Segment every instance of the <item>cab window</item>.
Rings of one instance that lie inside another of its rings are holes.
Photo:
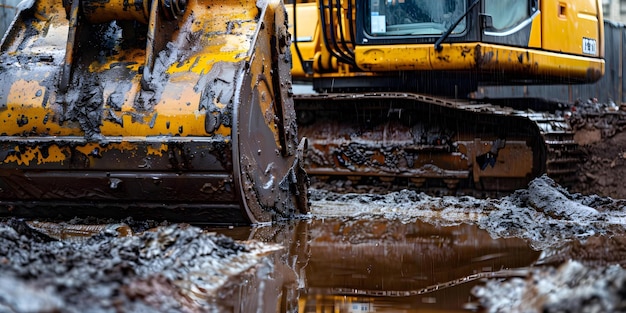
[[[368,8],[369,23],[366,25],[368,33],[373,36],[396,36],[419,35],[439,35],[445,32],[448,28],[452,26],[457,19],[465,13],[467,0],[370,0]],[[465,17],[451,33],[456,34],[464,32],[466,25]]]
[[[484,0],[485,10],[485,14],[491,16],[492,20],[493,29],[500,31],[506,30],[516,26],[526,19],[530,17],[530,4],[528,0]]]

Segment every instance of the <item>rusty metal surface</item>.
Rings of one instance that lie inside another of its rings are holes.
[[[29,214],[48,205],[51,211],[84,212],[120,209],[128,213],[163,208],[169,217],[185,210],[203,218],[202,222],[265,222],[289,216],[297,211],[306,212],[306,201],[301,201],[305,175],[299,164],[298,139],[290,87],[287,24],[282,2],[235,1],[226,3],[203,0],[184,2],[154,2],[146,22],[146,4],[134,7],[135,12],[120,12],[128,9],[125,2],[113,1],[106,6],[99,2],[76,2],[68,8],[57,0],[36,0],[23,9],[0,48],[0,119],[3,125],[0,135],[0,212]]]
[[[566,179],[573,174],[574,165],[578,162],[575,153],[577,148],[568,125],[562,118],[546,113],[535,113],[497,106],[487,103],[408,93],[357,93],[353,94],[324,94],[298,95],[296,100],[299,117],[299,132],[311,141],[307,157],[307,172],[312,175],[324,177],[342,176],[356,182],[373,177],[386,181],[402,178],[415,188],[442,186],[451,189],[464,188],[484,190],[513,190],[526,186],[531,179],[546,173],[557,179]]]
[[[573,103],[579,100],[584,100],[592,98],[597,98],[600,102],[605,103],[612,101],[618,105],[622,104],[626,104],[626,82],[625,78],[626,74],[626,26],[623,24],[609,21],[605,21],[604,28],[605,75],[596,83],[592,84],[548,85],[491,86],[480,86],[474,98],[541,98],[569,103]]]

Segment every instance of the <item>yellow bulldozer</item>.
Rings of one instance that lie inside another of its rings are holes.
[[[602,2],[596,0],[319,0],[293,3],[287,8],[294,37],[292,47],[294,81],[307,83],[311,90],[296,94],[295,100],[299,133],[309,139],[306,166],[307,172],[319,181],[338,179],[354,184],[369,183],[438,190],[448,193],[480,191],[509,191],[525,187],[531,179],[546,173],[564,185],[574,179],[579,156],[572,132],[563,116],[557,113],[558,104],[538,105],[526,99],[477,99],[481,86],[498,85],[573,84],[596,82],[604,75]]]
[[[145,0],[122,1],[118,0],[33,0],[20,3],[18,14],[0,44],[0,211],[4,214],[33,216],[116,215],[146,215],[152,218],[233,224],[269,222],[307,211],[307,178],[301,164],[306,142],[298,139],[291,87],[289,37],[285,7],[281,1]]]

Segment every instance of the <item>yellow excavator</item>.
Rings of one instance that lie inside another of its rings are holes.
[[[484,84],[580,83],[597,81],[604,73],[602,12],[599,0],[319,0],[315,3],[294,3],[286,9],[281,1],[149,0],[31,0],[20,3],[18,14],[0,43],[0,214],[40,216],[49,215],[147,215],[154,218],[232,223],[267,222],[307,211],[307,172],[318,177],[342,177],[353,181],[372,180],[446,189],[513,190],[544,173],[562,181],[572,176],[576,162],[576,147],[565,119],[550,112],[534,113],[507,101],[489,102],[465,97]],[[293,94],[290,72],[294,79],[307,81],[315,92]],[[289,36],[287,13],[291,21],[293,38]]]
[[[545,173],[565,184],[575,178],[578,150],[566,120],[551,108],[540,110],[530,101],[511,99],[475,99],[481,87],[490,85],[571,84],[596,82],[604,75],[602,2],[597,0],[319,0],[315,2],[293,3],[288,6],[292,37],[293,80],[306,82],[312,90],[300,92],[295,96],[299,133],[310,140],[305,167],[310,175],[324,181],[335,178],[354,183],[372,182],[449,191],[469,190],[504,191],[525,187],[530,180]]]
[[[282,1],[149,0],[33,0],[20,3],[18,14],[0,44],[0,213],[31,216],[118,215],[146,215],[152,218],[231,224],[269,222],[307,211],[306,189],[308,180],[302,168],[302,158],[307,142],[298,138],[291,85],[287,15]]]

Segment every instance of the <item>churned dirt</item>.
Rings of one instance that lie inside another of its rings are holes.
[[[473,225],[487,231],[492,238],[520,238],[525,240],[532,249],[541,252],[539,258],[528,267],[523,268],[525,274],[520,277],[491,278],[484,280],[472,289],[472,294],[476,299],[477,307],[487,312],[626,312],[626,273],[625,267],[626,245],[624,226],[626,222],[626,200],[570,192],[544,175],[532,181],[527,188],[498,199],[479,199],[471,197],[435,197],[406,190],[383,195],[363,194],[338,194],[323,190],[314,190],[311,197],[313,201],[312,214],[315,218],[348,217],[355,219],[372,219],[401,220],[407,224],[416,219],[440,226]]]
[[[17,219],[0,220],[0,312],[219,312],[225,310],[217,301],[222,288],[240,274],[262,267],[261,256],[277,248],[257,242],[237,242],[228,237],[205,232],[199,228],[186,225],[163,225],[137,234],[128,224],[121,223],[102,225],[82,225],[30,222]]]
[[[603,110],[599,109],[592,112],[584,112],[584,108],[582,113],[574,112],[570,119],[570,123],[576,132],[575,141],[580,145],[583,156],[583,163],[579,164],[578,182],[569,189],[574,192],[579,192],[585,194],[593,194],[626,200],[626,186],[624,182],[626,175],[626,112],[619,110]]]

